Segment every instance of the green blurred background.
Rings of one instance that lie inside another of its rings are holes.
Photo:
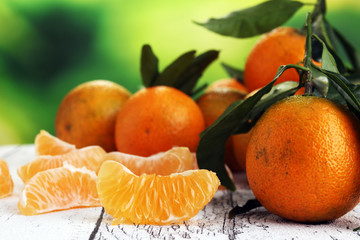
[[[105,79],[115,81],[134,93],[141,85],[139,68],[140,58],[140,51],[143,44],[150,44],[159,59],[160,70],[181,54],[190,50],[197,50],[197,54],[212,49],[220,50],[220,57],[206,71],[200,81],[208,83],[227,76],[219,63],[224,62],[238,68],[243,68],[248,53],[258,37],[247,39],[236,39],[215,34],[193,23],[193,21],[204,21],[211,17],[220,17],[232,11],[255,5],[262,1],[226,0],[196,0],[169,1],[161,0],[144,1],[100,0],[34,0],[30,1],[12,0],[1,0],[0,5],[0,145],[9,144],[32,143],[36,134],[43,128],[54,135],[54,121],[57,109],[62,99],[70,89],[83,82],[96,79]],[[360,51],[360,0],[327,0],[328,8],[327,19]],[[314,6],[308,5],[300,10],[286,25],[301,27],[305,19],[306,12],[312,10]],[[311,3],[316,0],[305,1]]]

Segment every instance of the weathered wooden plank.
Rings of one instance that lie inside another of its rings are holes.
[[[15,172],[17,168],[34,158],[34,149],[32,145],[14,146],[0,146],[0,157],[5,159],[8,163],[15,185],[14,193],[11,197],[0,199],[0,240],[17,239],[118,239],[249,239],[348,239],[359,239],[360,234],[351,230],[360,225],[360,206],[341,218],[330,222],[319,224],[301,224],[288,221],[269,213],[263,207],[229,220],[227,215],[231,208],[238,204],[243,205],[249,199],[254,198],[243,174],[235,175],[238,190],[234,193],[226,191],[218,191],[210,203],[192,219],[183,223],[166,226],[139,225],[131,224],[127,225],[111,226],[112,217],[102,212],[102,208],[88,208],[67,210],[30,217],[21,215],[17,208],[17,201],[23,184]]]

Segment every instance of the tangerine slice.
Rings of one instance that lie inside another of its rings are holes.
[[[0,159],[0,198],[3,198],[9,196],[13,191],[14,184],[10,174],[9,171],[7,164],[3,159]]]
[[[98,174],[97,187],[100,200],[106,212],[115,218],[112,223],[113,225],[131,221],[137,224],[150,224],[163,225],[187,220],[195,216],[212,198],[217,190],[220,183],[215,173],[205,170],[191,170],[179,173],[163,176],[152,174],[151,175],[143,174],[138,177],[123,165],[117,162],[109,160],[103,163]]]
[[[95,172],[89,170],[84,167],[82,168],[76,168],[73,166],[67,164],[63,167],[46,170],[37,174],[27,182],[25,184],[19,199],[18,207],[21,213],[25,215],[33,215],[60,210],[81,207],[92,207],[100,205],[96,188],[96,176]]]
[[[136,175],[147,174],[168,175],[172,173],[181,172],[192,169],[193,161],[192,153],[190,152],[189,148],[185,147],[175,147],[165,152],[161,152],[157,154],[152,155],[148,157],[143,157],[124,153],[118,152],[113,152],[109,153],[105,156],[105,160],[113,160],[118,162],[122,164],[128,168],[132,172]]]
[[[35,137],[35,151],[36,155],[55,155],[64,154],[72,151],[76,149],[75,146],[59,139],[59,138],[53,136],[46,131],[45,130],[41,130],[39,134]]]
[[[36,173],[50,169],[57,168],[63,166],[64,162],[72,165],[76,167],[85,167],[97,173],[103,161],[103,157],[107,154],[101,147],[97,146],[90,146],[78,150],[74,150],[68,153],[54,156],[48,155],[37,156],[34,160],[24,165],[17,169],[17,172],[21,179],[25,182],[32,178]]]

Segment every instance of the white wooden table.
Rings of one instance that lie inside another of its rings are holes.
[[[211,202],[194,218],[179,225],[160,226],[144,225],[127,225],[111,226],[112,217],[103,212],[102,207],[75,209],[32,216],[22,216],[17,208],[18,197],[23,185],[15,170],[19,167],[35,157],[33,145],[11,145],[9,146],[0,146],[0,157],[8,163],[15,185],[13,195],[0,200],[0,240],[43,239],[72,239],[76,240],[87,239],[217,239],[295,239],[345,239],[360,239],[360,233],[352,230],[360,225],[360,206],[341,218],[327,223],[319,224],[303,224],[291,222],[271,214],[262,207],[231,219],[226,218],[228,213],[235,205],[242,205],[253,196],[247,184],[245,175],[241,174],[235,176],[238,190],[236,192],[218,191]]]

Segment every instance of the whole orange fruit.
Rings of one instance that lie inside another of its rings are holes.
[[[271,81],[273,80],[280,65],[295,64],[302,62],[305,52],[305,36],[295,29],[290,27],[279,27],[264,35],[263,35],[255,45],[247,58],[244,70],[244,79],[246,87],[251,91],[263,87]],[[299,81],[299,75],[295,69],[288,69],[278,79],[275,84],[286,81]]]
[[[244,95],[248,94],[248,90],[244,85],[234,78],[223,78],[225,79],[220,79],[215,81],[208,86],[206,90],[206,92],[208,92],[219,89],[225,89],[238,91],[240,92]]]
[[[234,79],[221,79],[213,83],[208,87],[203,95],[199,97],[196,101],[200,108],[204,116],[206,128],[207,127],[211,126],[215,121],[229,106],[231,104],[236,101],[244,98],[247,92],[246,88],[240,83]],[[225,145],[225,163],[229,166],[232,171],[239,171],[242,169],[236,160],[234,155],[233,146],[233,140],[231,136],[227,141]]]
[[[135,93],[124,105],[118,115],[116,120],[115,135],[116,146],[118,151],[141,156],[149,156],[159,152],[166,151],[175,146],[188,147],[191,152],[195,152],[200,138],[199,134],[205,129],[204,119],[200,109],[197,105],[194,100],[184,93],[174,88],[165,86],[157,86],[142,89]]]
[[[107,151],[112,151],[116,150],[114,137],[115,121],[118,113],[130,96],[130,92],[120,85],[110,81],[104,80],[95,80],[81,84],[70,91],[63,99],[58,109],[55,122],[56,136],[66,142],[76,145],[77,148],[80,148],[91,145],[99,145]]]
[[[287,219],[303,222],[320,222],[339,218],[351,210],[359,203],[360,195],[360,122],[349,110],[326,99],[317,97],[293,96],[280,101],[271,106],[258,121],[252,130],[246,157],[246,168],[249,184],[255,196],[264,207],[271,212]]]

